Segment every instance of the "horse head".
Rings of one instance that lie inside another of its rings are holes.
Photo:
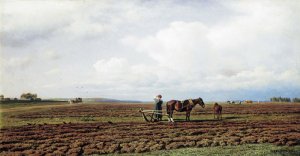
[[[202,98],[199,97],[199,99],[197,99],[197,103],[203,108],[205,108],[205,103],[204,103]]]

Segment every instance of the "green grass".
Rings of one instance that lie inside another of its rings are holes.
[[[70,117],[48,118],[16,118],[11,116],[11,113],[15,114],[16,115],[23,112],[4,112],[3,112],[1,116],[0,124],[0,128],[11,127],[18,126],[27,125],[27,123],[34,124],[41,124],[45,123],[50,124],[62,124],[63,122],[82,123],[86,123],[107,122],[109,121],[114,122],[142,122],[144,121],[142,117],[95,117],[91,116],[75,117]],[[227,115],[223,115],[223,119],[227,121],[260,121],[264,120],[268,121],[273,120],[287,120],[288,118],[292,118],[300,115],[292,114],[284,116],[276,115],[258,115],[254,116],[248,115],[225,114]],[[191,120],[213,120],[213,116],[208,114],[203,114],[205,115],[198,115],[192,116]],[[185,121],[185,116],[176,116],[174,121]],[[162,120],[167,121],[166,117],[165,116]]]
[[[85,116],[81,117],[70,117],[50,118],[28,118],[22,119],[18,118],[2,117],[2,119],[0,123],[0,127],[3,128],[18,126],[20,126],[30,124],[45,124],[43,123],[52,124],[63,124],[63,122],[70,123],[68,122],[75,123],[89,123],[106,122],[110,121],[111,122],[130,122],[134,121],[137,122],[141,122],[144,120],[140,117],[121,117],[123,118],[117,117],[96,117]]]
[[[221,147],[223,146],[213,147],[191,148],[185,148],[173,150],[164,150],[145,153],[139,154],[120,154],[125,156],[130,155],[147,155],[152,156],[156,155],[165,156],[193,156],[200,155],[207,156],[211,155],[220,156],[255,156],[284,156],[282,155],[291,156],[296,156],[300,155],[300,146],[289,147],[287,146],[277,146],[269,144],[244,144],[246,145],[231,146],[227,146]]]
[[[5,104],[1,103],[0,106],[1,109],[6,109],[17,108],[21,109],[19,108],[28,108],[36,106],[51,106],[64,105],[68,104],[65,102],[31,102],[27,103],[9,103]]]
[[[0,117],[0,128],[27,125],[28,123],[33,124],[45,124],[43,123],[52,124],[61,124],[64,122],[80,123],[105,122],[111,121],[112,122],[142,122],[144,121],[142,117],[90,117],[86,116],[80,117],[70,117],[48,118],[16,118],[15,116],[23,113],[47,111],[55,107],[62,107],[75,106],[65,103],[58,102],[56,103],[26,103],[22,104],[18,103],[14,104],[15,103],[7,104],[1,104]],[[280,120],[284,120],[293,119],[300,116],[297,114],[284,114],[284,116],[280,114],[259,114],[255,115],[251,114],[223,114],[223,120],[230,121],[259,121],[266,120],[264,121]],[[213,120],[213,114],[194,114],[191,116],[191,120]],[[176,120],[185,121],[185,113],[174,113],[174,119]],[[166,117],[162,118],[167,121]]]
[[[114,122],[141,122],[143,121],[142,117],[95,117],[91,116],[73,117],[68,117],[46,118],[18,118],[14,116],[16,116],[24,113],[24,112],[28,113],[29,112],[40,112],[47,111],[55,107],[62,107],[75,106],[70,104],[62,103],[26,103],[22,104],[16,103],[17,104],[12,103],[10,104],[1,104],[0,117],[0,128],[5,128],[10,127],[21,126],[29,124],[45,124],[43,123],[52,124],[63,124],[63,122],[70,123],[68,122],[75,123],[82,123],[109,122],[107,121]]]
[[[51,102],[52,103],[19,103],[1,104],[0,107],[0,128],[2,128],[14,126],[20,126],[25,125],[28,123],[56,123],[49,118],[45,118],[33,119],[35,118],[22,119],[14,117],[16,115],[21,114],[25,112],[32,112],[45,111],[55,107],[68,106],[66,105],[68,104],[59,102],[55,103]]]

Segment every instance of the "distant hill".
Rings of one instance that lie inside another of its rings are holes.
[[[115,99],[103,98],[83,98],[83,101],[90,102],[119,102],[120,100]]]
[[[128,103],[140,103],[143,101],[131,100],[121,100],[106,98],[82,98],[83,102],[113,102]],[[48,99],[46,100],[62,101],[68,101],[70,99],[76,99],[74,98],[50,98],[52,99]]]
[[[119,100],[115,99],[103,98],[83,98],[83,101],[92,102],[117,102],[132,103],[141,103],[141,101],[131,100]]]
[[[67,101],[70,99],[68,98],[46,98],[41,100],[45,101],[43,100],[50,101],[63,101],[61,102]]]

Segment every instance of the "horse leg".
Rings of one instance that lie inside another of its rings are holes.
[[[172,116],[171,111],[171,107],[170,104],[169,106],[167,102],[167,113],[170,119]]]
[[[188,121],[188,111],[186,111],[186,121]]]
[[[167,110],[168,118],[169,122],[174,122],[173,117],[173,109],[174,111],[172,104],[169,104],[168,101],[166,105],[167,107],[166,106]]]
[[[169,110],[169,116],[172,120],[173,116],[173,111],[171,110]]]
[[[168,114],[168,118],[169,122],[173,122],[171,111],[169,106],[168,108],[167,113]]]
[[[186,121],[190,121],[190,111],[186,111]]]
[[[185,115],[185,121],[188,121],[188,112],[186,112]]]
[[[174,109],[173,111],[172,109],[171,114],[172,119],[173,117]]]
[[[170,107],[171,111],[170,109],[171,113],[171,118],[173,118],[173,113],[175,109],[175,104]]]
[[[169,106],[167,102],[166,104],[166,111],[169,116]]]
[[[187,120],[187,111],[186,113],[186,122]]]

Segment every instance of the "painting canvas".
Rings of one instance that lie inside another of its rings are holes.
[[[163,1],[151,0],[0,0],[0,95],[1,101],[0,120],[1,138],[0,155],[99,155],[104,154],[135,155],[300,155],[300,26],[300,0],[225,0],[167,0]]]

